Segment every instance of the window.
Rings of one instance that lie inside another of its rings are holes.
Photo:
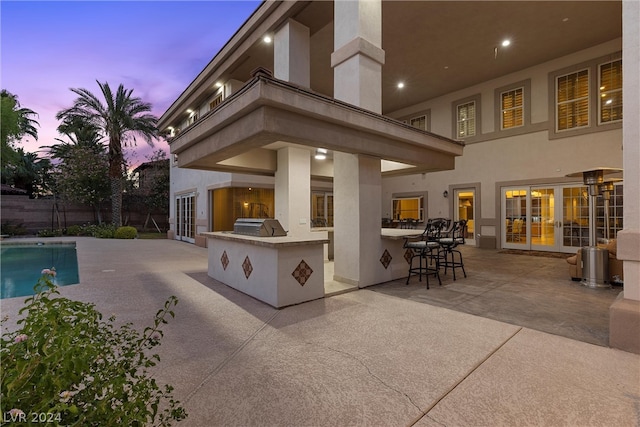
[[[421,116],[409,119],[409,124],[412,126],[422,130],[427,130],[427,118],[425,114]]]
[[[222,102],[222,93],[221,91],[209,104],[209,110],[212,110]]]
[[[621,121],[623,112],[622,89],[622,60],[619,60],[599,65],[599,116],[599,124],[620,121]]]
[[[210,190],[210,226],[212,231],[226,231],[233,230],[235,221],[239,218],[274,218],[274,206],[275,198],[273,189],[257,188],[251,187],[247,188],[243,187],[226,187],[221,189]]]
[[[423,197],[414,197],[408,198],[392,198],[392,205],[393,219],[399,221],[410,219],[422,222],[424,221],[424,206]]]
[[[501,100],[501,130],[524,126],[524,87],[520,87],[515,89],[504,92],[502,92],[500,96]]]
[[[560,76],[556,78],[556,130],[560,131],[589,126],[589,69],[584,70]]]
[[[192,112],[188,118],[187,123],[189,125],[193,124],[194,123],[198,120],[199,115],[198,112]]]
[[[457,137],[460,138],[471,137],[476,135],[476,101],[472,101],[467,103],[458,105],[457,108]]]

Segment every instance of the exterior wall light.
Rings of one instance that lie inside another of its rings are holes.
[[[263,41],[268,44],[270,44],[272,42],[272,38],[270,36],[266,35],[265,37],[264,35]]]
[[[325,160],[326,158],[326,156],[327,150],[322,148],[318,148],[314,157],[317,160]]]

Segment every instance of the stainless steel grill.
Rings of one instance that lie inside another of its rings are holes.
[[[277,219],[269,218],[262,218],[258,219],[254,218],[238,218],[234,224],[234,233],[239,234],[260,237],[267,237],[286,236],[287,234]]]

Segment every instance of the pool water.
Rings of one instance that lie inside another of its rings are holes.
[[[42,270],[54,267],[56,271],[54,282],[57,286],[62,286],[79,283],[78,263],[75,242],[44,242],[28,243],[16,242],[0,243],[0,299],[31,295],[34,295],[34,287],[42,275]]]

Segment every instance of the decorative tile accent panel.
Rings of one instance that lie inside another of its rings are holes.
[[[306,282],[310,277],[313,271],[309,265],[302,259],[296,268],[292,273],[292,275],[298,283],[302,286],[304,286]]]
[[[386,248],[381,258],[380,257],[380,261],[385,268],[386,269],[388,269],[388,267],[392,260],[392,256],[391,255],[387,249]]]
[[[411,263],[411,259],[413,256],[413,252],[409,249],[408,248],[405,252],[404,257],[407,262],[407,264],[409,264]]]
[[[247,255],[242,265],[245,275],[246,278],[248,279],[251,274],[253,270],[253,268],[250,260],[248,256]]]
[[[226,271],[226,269],[229,263],[229,259],[225,249],[222,255],[221,260],[222,265],[224,270]]]

